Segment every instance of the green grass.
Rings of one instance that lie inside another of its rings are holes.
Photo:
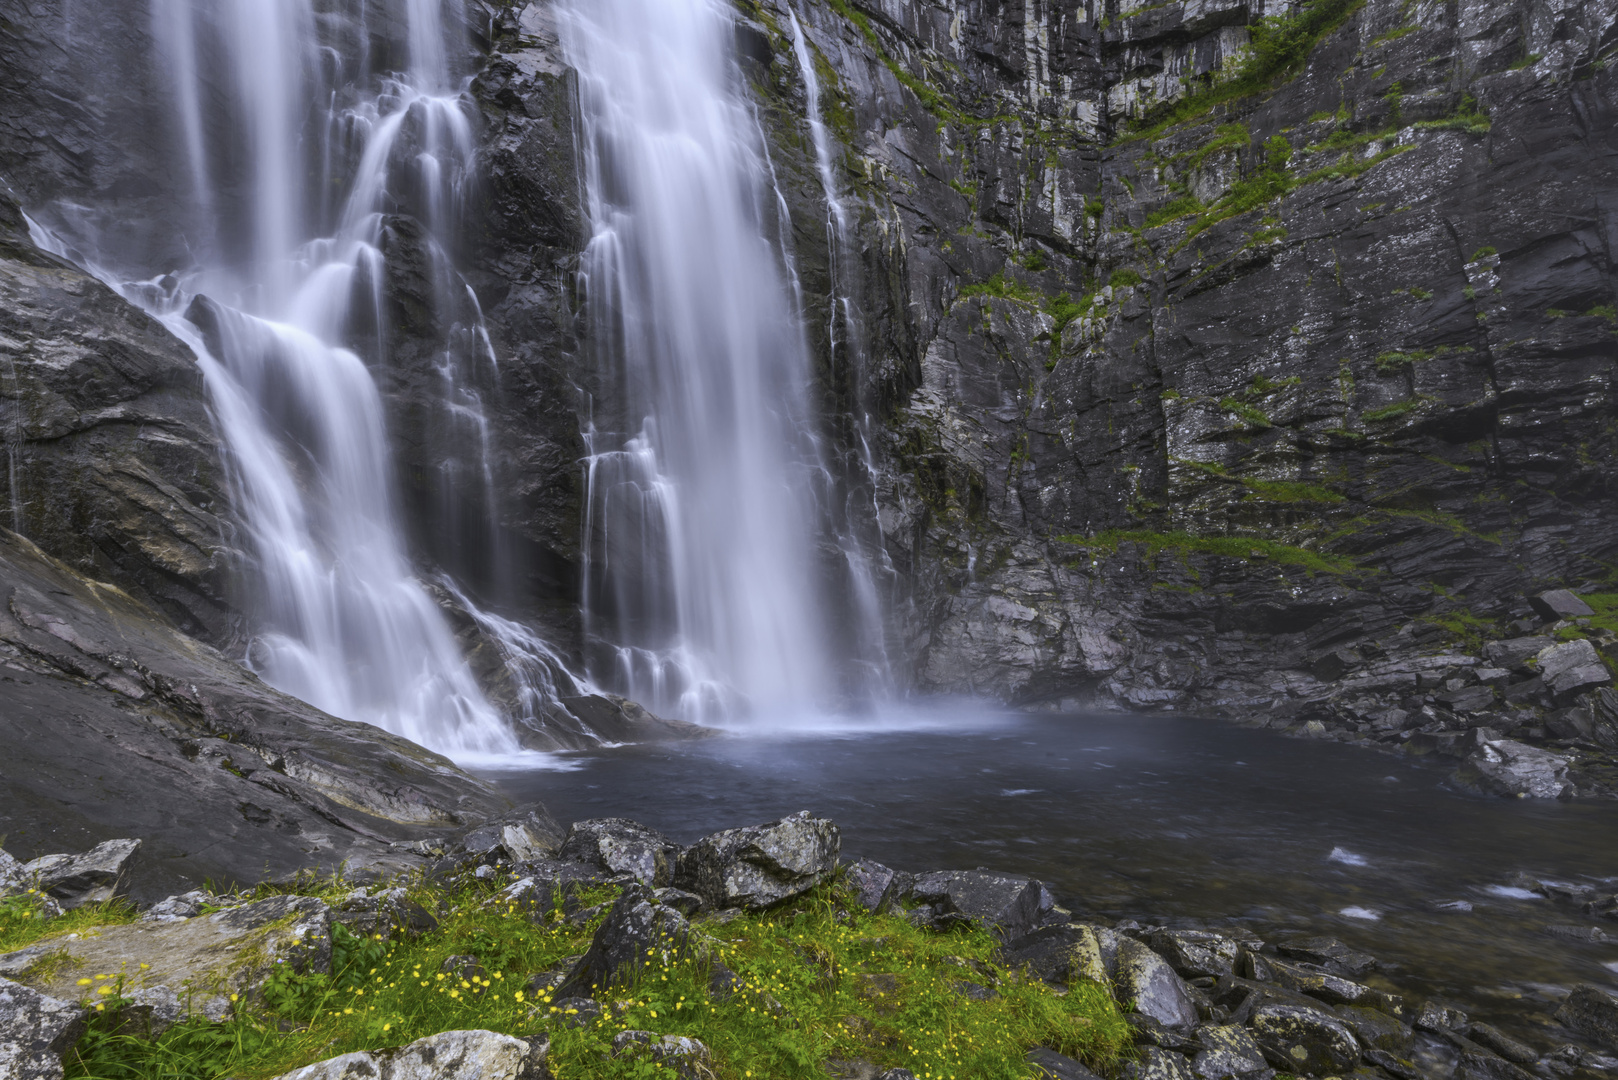
[[[1369,45],[1373,48],[1392,42],[1417,31],[1420,27],[1415,24],[1408,24],[1385,33],[1373,39]]]
[[[1344,496],[1321,486],[1302,482],[1286,481],[1268,481],[1243,477],[1240,482],[1250,491],[1250,497],[1264,501],[1286,503],[1310,502],[1331,504],[1344,502]]]
[[[412,886],[411,897],[440,913],[438,929],[413,940],[365,941],[334,931],[334,970],[330,975],[275,975],[260,1006],[241,1005],[226,1023],[186,1022],[150,1042],[114,1033],[99,1018],[68,1059],[69,1080],[260,1080],[343,1053],[398,1046],[444,1030],[483,1029],[521,1036],[548,1032],[552,1039],[550,1067],[557,1079],[612,1078],[647,1080],[668,1074],[648,1059],[610,1056],[612,1036],[628,1028],[688,1036],[706,1043],[722,1080],[760,1077],[824,1080],[826,1060],[864,1058],[881,1068],[906,1067],[919,1077],[1024,1080],[1033,1074],[1023,1056],[1033,1045],[1053,1046],[1110,1075],[1130,1050],[1132,1032],[1106,987],[1082,981],[1060,992],[995,962],[996,940],[987,932],[960,928],[945,935],[913,927],[903,917],[866,914],[832,883],[778,909],[721,923],[697,923],[696,948],[651,960],[634,980],[601,994],[605,1015],[583,1027],[567,1027],[549,996],[524,990],[528,977],[584,950],[602,914],[583,925],[571,925],[557,908],[532,912],[494,904],[494,884],[468,880],[445,890]],[[741,977],[741,989],[728,999],[708,996],[713,963],[722,962]],[[464,953],[479,957],[485,977],[470,979],[440,971],[447,957]],[[996,998],[976,1002],[960,993],[959,983],[995,984]],[[597,889],[585,902],[610,900],[613,889]]]
[[[1474,252],[1469,261],[1474,263],[1486,258],[1497,254],[1497,249],[1493,246],[1482,246]]]
[[[1365,0],[1305,0],[1297,12],[1289,16],[1265,18],[1252,27],[1251,43],[1238,64],[1214,84],[1149,113],[1120,142],[1151,138],[1169,128],[1202,117],[1225,102],[1260,93],[1301,71],[1315,46],[1344,23],[1363,6]]]
[[[1265,429],[1272,427],[1270,419],[1262,410],[1234,396],[1227,396],[1219,402],[1221,408],[1234,415],[1250,428]]]
[[[1148,216],[1145,222],[1145,228],[1155,228],[1180,218],[1197,214],[1205,209],[1204,205],[1194,196],[1187,195],[1175,200]]]
[[[84,905],[54,919],[45,919],[37,894],[30,890],[25,893],[0,899],[0,954],[17,951],[46,938],[82,931],[93,927],[124,924],[132,921],[138,916],[134,909],[121,900],[100,904]]]
[[[1542,54],[1527,54],[1509,66],[1509,70],[1515,71],[1522,70],[1528,67],[1542,59]]]
[[[1183,531],[1165,533],[1127,530],[1108,530],[1090,537],[1069,535],[1054,537],[1059,542],[1079,547],[1116,552],[1121,544],[1130,543],[1144,547],[1149,558],[1165,551],[1202,554],[1249,561],[1254,559],[1269,560],[1280,564],[1297,566],[1310,571],[1340,575],[1354,572],[1357,568],[1352,560],[1259,538],[1222,536],[1194,536]]]
[[[1369,422],[1375,422],[1394,419],[1413,411],[1420,405],[1420,399],[1412,398],[1396,402],[1389,405],[1366,411],[1363,415],[1363,419]]]
[[[1114,271],[1110,276],[1108,284],[1114,288],[1138,285],[1142,283],[1143,279],[1140,273],[1133,269],[1120,269]]]
[[[986,296],[1007,299],[1034,306],[1040,306],[1044,297],[1040,292],[1009,277],[1003,272],[998,272],[985,282],[973,283],[962,287],[958,295],[962,299],[980,296]]]

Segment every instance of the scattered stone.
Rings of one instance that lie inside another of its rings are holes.
[[[590,1026],[603,1015],[603,1009],[599,1002],[589,997],[572,996],[556,999],[550,1006],[542,1008],[536,1007],[534,1012],[545,1012],[556,1015],[565,1026],[579,1028]]]
[[[1462,1053],[1451,1080],[1534,1080],[1533,1076],[1521,1068],[1491,1053],[1470,1050]]]
[[[442,1032],[394,1050],[352,1053],[300,1068],[282,1076],[279,1080],[541,1080],[550,1076],[547,1064],[550,1040],[545,1035],[524,1039],[482,1030]]]
[[[1618,1049],[1618,998],[1597,986],[1583,984],[1576,987],[1554,1016],[1559,1022],[1610,1049]]]
[[[1188,1031],[1196,1026],[1199,1016],[1185,984],[1168,963],[1146,946],[1131,938],[1124,937],[1119,939],[1114,974],[1114,983],[1120,1002],[1173,1031]]]
[[[1009,968],[1026,968],[1047,983],[1058,986],[1068,986],[1078,978],[1085,977],[1100,982],[1107,982],[1109,963],[1101,958],[1094,928],[1073,924],[1041,926],[1033,932],[1007,942],[998,951],[999,960]],[[1117,944],[1114,940],[1111,951],[1115,957]]]
[[[1569,761],[1566,757],[1512,740],[1498,739],[1486,743],[1471,753],[1463,762],[1461,773],[1485,792],[1505,796],[1543,798],[1560,798],[1572,795],[1574,787],[1567,777]]]
[[[1267,1005],[1255,1010],[1249,1023],[1255,1040],[1272,1066],[1283,1071],[1316,1075],[1336,1074],[1351,1067],[1361,1059],[1359,1044],[1347,1025],[1319,1010],[1282,1005]]]
[[[486,863],[506,861],[516,865],[526,865],[555,856],[563,843],[563,830],[540,805],[535,804],[515,814],[478,826],[464,835],[457,846],[461,851]]]
[[[103,903],[123,894],[126,890],[133,862],[141,845],[138,839],[107,840],[81,855],[52,854],[36,859],[24,865],[22,871],[30,881],[37,880],[39,890],[55,899],[66,911],[85,904]]]
[[[689,923],[674,907],[654,903],[643,888],[632,886],[626,888],[612,906],[584,956],[554,992],[558,997],[589,996],[591,991],[605,989],[644,966],[668,962],[686,952]]]
[[[395,888],[382,891],[373,896],[365,889],[355,890],[333,910],[332,919],[357,936],[388,941],[400,934],[415,936],[435,929],[438,921],[419,904],[409,899],[404,888]]]
[[[1079,1061],[1050,1049],[1042,1047],[1038,1047],[1026,1053],[1025,1060],[1036,1068],[1036,1075],[1056,1080],[1098,1080],[1095,1074]]]
[[[1559,704],[1568,704],[1581,693],[1611,683],[1611,675],[1591,642],[1585,638],[1550,646],[1537,655],[1536,660],[1541,679]]]
[[[1555,644],[1555,639],[1548,636],[1535,635],[1488,643],[1483,649],[1486,660],[1497,667],[1526,674],[1533,673],[1529,662],[1543,650]]]
[[[1507,1035],[1490,1025],[1482,1022],[1473,1022],[1465,1028],[1465,1033],[1472,1041],[1501,1056],[1518,1064],[1529,1065],[1539,1061],[1540,1055],[1529,1046]]]
[[[1192,1061],[1192,1072],[1202,1080],[1224,1080],[1235,1077],[1242,1077],[1266,1070],[1267,1064],[1261,1049],[1247,1030],[1233,1025],[1210,1025],[1197,1030],[1196,1041],[1201,1048]]]
[[[612,1046],[614,1057],[632,1053],[643,1055],[686,1080],[714,1080],[710,1050],[699,1040],[683,1036],[671,1035],[660,1036],[652,1032],[637,1030],[624,1030],[613,1037]]]
[[[485,978],[486,972],[478,956],[467,954],[447,956],[441,963],[439,971],[464,981]]]
[[[930,917],[935,925],[942,927],[954,922],[968,922],[987,929],[997,929],[1004,939],[1020,938],[1038,927],[1054,906],[1054,901],[1041,882],[1027,877],[997,874],[984,871],[944,871],[918,875],[909,896],[931,907]]]
[[[1425,1080],[1426,1074],[1411,1061],[1381,1049],[1366,1049],[1362,1056],[1365,1061],[1376,1066],[1399,1080]]]
[[[178,922],[201,915],[204,904],[217,903],[217,898],[202,890],[193,891],[169,897],[155,904],[141,914],[141,921],[158,922]]]
[[[1120,1074],[1123,1080],[1194,1080],[1195,1075],[1188,1060],[1181,1054],[1155,1046],[1139,1047],[1137,1060],[1125,1064]]]
[[[799,895],[823,881],[836,869],[841,837],[835,824],[804,811],[776,822],[724,831],[702,838],[679,855],[674,884],[701,897],[710,906],[720,909],[736,907],[759,910]]]
[[[699,913],[704,907],[702,898],[693,893],[671,887],[667,887],[654,890],[653,897],[656,902],[673,908],[689,919]]]
[[[63,1056],[76,1042],[86,1027],[86,1012],[81,1006],[43,994],[29,987],[0,978],[0,1076],[10,1080],[61,1080],[64,1074]]]
[[[725,1000],[733,996],[744,987],[740,976],[726,965],[716,960],[711,963],[708,991],[709,996],[718,1000]]]
[[[665,887],[671,883],[679,847],[653,829],[624,818],[601,818],[574,823],[558,854],[559,859],[585,863],[615,874],[631,874],[642,884],[653,887]]]
[[[1352,1030],[1362,1047],[1386,1051],[1398,1057],[1403,1057],[1409,1054],[1414,1034],[1411,1028],[1396,1018],[1376,1009],[1360,1006],[1340,1006],[1336,1011],[1339,1018]]]
[[[1544,619],[1551,622],[1590,616],[1595,614],[1592,608],[1570,590],[1558,589],[1544,592],[1530,598],[1529,602],[1536,612]]]
[[[0,848],[0,896],[24,891],[32,886],[31,879],[24,869],[24,864]]]
[[[975,1001],[988,1001],[993,1000],[999,996],[996,990],[978,983],[964,980],[952,980],[950,986],[957,994]]]
[[[1271,979],[1287,988],[1331,1004],[1356,1005],[1373,1005],[1383,1000],[1383,995],[1357,982],[1307,964],[1284,961],[1274,958],[1263,958]]]
[[[0,968],[19,972],[13,977],[47,994],[74,1001],[89,994],[76,983],[82,972],[111,974],[108,984],[120,983],[125,997],[132,991],[165,988],[185,1003],[185,1015],[223,1021],[231,1013],[230,994],[252,997],[272,969],[286,963],[301,972],[326,972],[331,964],[330,913],[326,903],[311,897],[277,896],[238,907],[175,922],[143,922],[102,928],[94,935],[53,941],[0,958]],[[46,954],[67,956],[71,963],[40,965]]]
[[[1464,714],[1471,714],[1485,711],[1493,707],[1496,701],[1496,690],[1490,685],[1478,684],[1437,695],[1437,700],[1446,705],[1454,712]]]
[[[1587,943],[1600,943],[1613,940],[1606,932],[1597,927],[1569,924],[1552,924],[1545,927],[1546,934],[1559,939]]]
[[[882,913],[888,909],[892,902],[897,875],[892,869],[870,860],[860,859],[848,865],[844,870],[843,881],[853,891],[855,903],[873,913]]]
[[[1378,963],[1372,955],[1353,949],[1332,937],[1314,937],[1285,939],[1276,942],[1276,951],[1283,956],[1315,965],[1331,973],[1354,979],[1360,978],[1377,969]]]
[[[1150,944],[1182,976],[1215,978],[1234,975],[1243,948],[1234,940],[1212,932],[1191,930],[1161,930],[1151,935]]]

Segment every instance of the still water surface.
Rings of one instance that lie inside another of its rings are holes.
[[[1240,924],[1264,937],[1303,932],[1331,934],[1383,958],[1390,983],[1411,994],[1439,997],[1527,1036],[1541,1025],[1565,987],[1582,980],[1614,985],[1618,943],[1574,943],[1546,932],[1549,925],[1596,925],[1575,907],[1536,897],[1516,883],[1520,874],[1587,883],[1618,879],[1618,802],[1507,800],[1471,794],[1454,783],[1448,768],[1332,743],[1302,740],[1196,719],[1107,716],[1005,716],[980,712],[804,732],[736,734],[695,743],[626,747],[570,756],[571,771],[488,774],[516,799],[543,801],[561,822],[606,816],[632,817],[685,844],[708,832],[810,809],[842,826],[844,858],[865,856],[905,870],[984,867],[1039,876],[1077,914],[1188,926]]]

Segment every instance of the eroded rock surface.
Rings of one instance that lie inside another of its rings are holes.
[[[698,895],[712,907],[761,909],[797,896],[827,879],[837,866],[841,835],[832,821],[812,817],[807,810],[778,821],[715,833],[697,841],[680,854],[673,883]]]

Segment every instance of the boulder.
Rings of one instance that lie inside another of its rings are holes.
[[[1535,635],[1487,643],[1483,650],[1485,658],[1497,667],[1526,674],[1533,672],[1529,662],[1543,650],[1555,644],[1555,640],[1549,636]]]
[[[1197,1011],[1185,984],[1164,959],[1143,944],[1127,936],[1119,939],[1113,979],[1119,1001],[1172,1031],[1190,1031],[1198,1022]]]
[[[1098,928],[1076,924],[1042,926],[1030,933],[1006,942],[998,950],[998,959],[1010,969],[1025,968],[1047,983],[1066,987],[1081,977],[1107,983],[1112,960],[1116,957],[1117,942],[1114,936],[1104,958],[1097,934]]]
[[[1555,1014],[1555,1018],[1562,1024],[1608,1048],[1618,1050],[1618,997],[1599,987],[1587,983],[1576,987]]]
[[[1472,1022],[1465,1030],[1466,1036],[1476,1043],[1506,1059],[1521,1065],[1531,1065],[1538,1061],[1540,1056],[1533,1048],[1507,1035],[1491,1025],[1480,1022]]]
[[[1322,1011],[1283,1005],[1266,1005],[1254,1011],[1249,1023],[1254,1038],[1270,1064],[1279,1070],[1310,1075],[1336,1074],[1352,1068],[1360,1060],[1360,1046],[1347,1025]]]
[[[1025,1060],[1034,1067],[1036,1077],[1049,1078],[1049,1080],[1099,1080],[1094,1073],[1077,1060],[1045,1047],[1037,1047],[1026,1054]]]
[[[1258,957],[1248,953],[1256,977],[1260,970],[1270,979],[1288,989],[1334,1005],[1379,1005],[1386,996],[1364,985],[1309,964],[1285,961],[1274,957]]]
[[[1380,1010],[1361,1006],[1341,1006],[1336,1011],[1337,1016],[1349,1027],[1363,1047],[1385,1051],[1402,1058],[1408,1056],[1411,1050],[1414,1033],[1408,1025]]]
[[[22,871],[31,880],[37,880],[40,891],[52,897],[67,911],[85,904],[104,903],[125,892],[134,860],[142,842],[137,839],[119,839],[106,841],[80,855],[53,854],[38,858],[24,865]]]
[[[653,887],[665,887],[671,883],[680,848],[653,829],[624,818],[601,818],[574,823],[558,854],[558,858],[583,863],[616,875],[629,874],[642,884]]]
[[[1485,792],[1510,797],[1561,798],[1573,795],[1574,786],[1567,776],[1569,761],[1566,757],[1512,740],[1500,739],[1486,742],[1467,757],[1461,766],[1461,775]]]
[[[1138,1048],[1138,1059],[1124,1065],[1120,1073],[1122,1080],[1194,1080],[1194,1074],[1189,1060],[1181,1054],[1155,1046],[1143,1046]]]
[[[1543,650],[1534,658],[1542,680],[1559,704],[1566,704],[1582,693],[1611,683],[1611,675],[1592,643],[1585,638],[1553,645]]]
[[[1491,1053],[1479,1050],[1468,1050],[1462,1052],[1450,1080],[1534,1080],[1534,1076],[1523,1069]]]
[[[1209,1025],[1196,1032],[1196,1043],[1199,1049],[1192,1061],[1192,1072],[1202,1080],[1228,1080],[1266,1071],[1267,1065],[1262,1050],[1247,1031],[1234,1025]]]
[[[1592,608],[1574,593],[1565,589],[1548,590],[1532,597],[1529,601],[1535,612],[1548,621],[1558,621],[1591,616],[1595,614]]]
[[[841,833],[832,821],[813,817],[807,810],[775,822],[723,831],[700,839],[679,856],[673,884],[698,895],[710,906],[721,909],[735,907],[759,910],[798,896],[827,879],[837,868]]]
[[[653,897],[657,903],[672,907],[689,919],[702,911],[705,905],[700,897],[693,893],[671,887],[655,889]]]
[[[339,923],[358,936],[388,941],[400,934],[411,937],[437,928],[437,920],[418,903],[409,899],[403,887],[379,891],[374,895],[362,888],[353,892],[337,905],[331,916],[333,922]]]
[[[141,914],[141,922],[176,922],[195,917],[201,913],[205,903],[220,906],[218,898],[203,890],[193,890],[187,893],[171,896],[153,905]]]
[[[64,1074],[63,1056],[76,1042],[86,1027],[86,1012],[81,1006],[43,994],[28,987],[0,977],[0,1076],[10,1080],[61,1080]]]
[[[1150,937],[1151,946],[1183,977],[1217,977],[1234,975],[1243,948],[1231,938],[1211,932],[1192,930],[1159,930]]]
[[[897,876],[893,870],[879,863],[864,858],[845,866],[843,880],[852,892],[854,903],[874,913],[881,913],[887,910],[891,904]]]
[[[1313,937],[1284,939],[1276,942],[1276,951],[1283,956],[1315,965],[1326,971],[1349,978],[1361,978],[1378,967],[1377,961],[1369,954],[1353,949],[1334,938],[1317,936]]]
[[[546,1035],[522,1039],[485,1030],[466,1030],[438,1033],[396,1049],[347,1054],[306,1066],[283,1075],[279,1080],[548,1080],[550,1074],[547,1063],[550,1042]]]
[[[119,987],[126,998],[134,991],[167,989],[185,1003],[185,1015],[221,1021],[231,1013],[230,995],[252,996],[273,968],[286,963],[301,972],[328,972],[331,963],[330,910],[324,902],[310,897],[278,896],[207,915],[171,922],[142,922],[101,928],[93,937],[53,938],[0,958],[0,969],[15,972],[13,978],[52,996],[73,1000],[109,994]],[[40,964],[45,958],[65,955],[69,963]],[[85,973],[102,976],[87,986],[78,983]]]
[[[673,907],[656,903],[653,897],[640,886],[626,887],[613,905],[592,939],[589,949],[553,992],[556,997],[594,997],[595,993],[633,975],[639,968],[666,963],[686,952],[689,929],[688,920]]]
[[[31,887],[32,883],[31,879],[24,869],[24,864],[0,848],[0,895],[7,895],[23,891]]]
[[[1030,878],[982,871],[941,871],[918,875],[910,891],[910,897],[929,907],[933,924],[942,927],[954,922],[968,922],[983,928],[997,930],[1004,939],[1013,939],[1027,934],[1039,926],[1054,906],[1054,901],[1041,882]]]
[[[630,1055],[644,1057],[685,1080],[715,1080],[710,1051],[706,1045],[693,1038],[674,1035],[660,1036],[652,1032],[637,1030],[623,1030],[613,1037],[612,1046],[614,1056]]]

